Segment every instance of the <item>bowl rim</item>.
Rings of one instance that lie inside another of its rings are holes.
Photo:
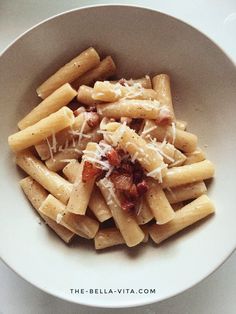
[[[154,297],[150,300],[143,301],[139,300],[131,301],[124,301],[120,304],[111,305],[104,303],[91,303],[78,299],[71,299],[65,295],[61,295],[57,292],[51,291],[46,287],[42,287],[32,280],[25,278],[23,274],[14,269],[14,266],[10,263],[2,256],[0,256],[0,260],[16,274],[22,279],[40,290],[52,296],[67,302],[90,307],[95,308],[126,308],[139,307],[156,303],[172,298],[190,289],[200,283],[207,278],[221,267],[227,260],[236,250],[236,241],[235,246],[223,256],[219,263],[205,275],[201,277],[193,283],[190,284],[184,288],[174,293],[170,293],[165,296],[160,298]],[[202,31],[181,19],[171,14],[165,13],[157,9],[142,5],[138,4],[127,4],[113,3],[111,4],[95,4],[78,7],[55,14],[37,23],[19,35],[8,44],[3,50],[0,54],[0,63],[2,58],[7,52],[16,42],[25,36],[30,32],[36,28],[49,21],[59,17],[73,12],[95,8],[114,7],[125,7],[137,9],[154,12],[175,20],[184,24],[193,30],[198,32],[203,36],[221,51],[230,62],[236,71],[236,61],[226,52],[224,48],[219,45],[216,41]]]

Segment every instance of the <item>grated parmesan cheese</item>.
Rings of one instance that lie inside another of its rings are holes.
[[[147,176],[151,177],[159,181],[159,183],[162,183],[162,175],[161,171],[166,168],[168,167],[166,166],[168,165],[164,164],[162,165],[161,165],[150,172],[147,173]]]

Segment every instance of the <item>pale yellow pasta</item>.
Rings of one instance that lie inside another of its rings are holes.
[[[113,84],[108,81],[103,82],[99,81],[97,81],[94,85],[93,91],[92,94],[92,98],[97,101],[108,102],[115,102],[123,98],[130,99],[134,99],[153,100],[157,99],[157,94],[154,90],[150,89],[146,89],[144,88],[139,84],[135,84],[132,86],[124,86],[119,83]]]
[[[108,138],[114,146],[118,145],[122,149],[130,154],[132,158],[134,158],[139,161],[142,166],[148,173],[147,175],[154,177],[156,179],[161,181],[163,176],[165,175],[166,169],[163,160],[162,156],[158,152],[147,146],[147,142],[133,130],[128,127],[128,126],[117,123],[110,123],[106,125],[106,129],[109,133]]]
[[[180,231],[187,227],[204,218],[211,214],[215,212],[214,206],[210,200],[206,195],[203,195],[198,198],[177,211],[176,210],[174,219],[166,224],[162,225],[158,225],[154,224],[155,225],[150,226],[149,231],[150,236],[154,242],[158,244]]]
[[[205,160],[194,164],[181,166],[179,167],[175,167],[167,170],[167,172],[164,178],[163,177],[163,182],[162,184],[163,188],[169,187],[169,188],[185,184],[191,183],[208,179],[213,177],[214,173],[214,166],[212,162],[208,160]]]
[[[77,175],[78,172],[80,168],[80,164],[77,159],[72,159],[63,169],[62,171],[66,178],[67,178],[69,182],[74,183],[76,179]]]
[[[202,181],[198,181],[200,182],[196,182],[178,186],[174,188],[169,188],[164,190],[165,193],[167,198],[170,203],[170,204],[179,203],[179,202],[188,200],[196,198],[207,192],[206,184]]]
[[[49,96],[46,98],[21,120],[18,124],[19,129],[24,129],[32,125],[51,114],[57,111],[64,106],[66,106],[77,94],[77,92],[69,85],[71,84],[66,83],[56,90]]]
[[[30,177],[26,177],[20,181],[20,185],[23,191],[32,205],[43,219],[48,226],[61,238],[64,242],[69,243],[72,239],[74,237],[74,233],[68,229],[56,223],[55,221],[41,213],[39,210],[40,207],[43,202],[47,197],[48,196],[48,192],[37,182]]]
[[[103,222],[111,218],[112,216],[109,206],[107,205],[103,196],[97,186],[94,186],[94,188],[91,195],[88,206],[93,213],[100,222]]]
[[[181,130],[185,131],[187,127],[187,121],[177,119],[175,122],[176,126],[176,128],[180,129]]]
[[[152,83],[150,77],[151,76],[145,75],[147,76],[137,79],[123,79],[123,78],[120,80],[110,81],[110,83],[115,84],[119,82],[122,82],[128,84],[129,86],[133,86],[135,84],[140,84],[143,88],[152,89]]]
[[[87,106],[94,106],[101,102],[99,102],[93,99],[92,96],[93,92],[93,88],[85,85],[81,85],[78,90],[77,98],[78,102],[79,102]]]
[[[106,248],[115,246],[121,244],[125,244],[125,241],[121,233],[118,229],[114,227],[109,227],[111,228],[100,229],[97,233],[94,239],[94,243],[96,251],[97,250],[104,249]],[[147,242],[149,236],[147,228],[144,228],[147,230],[143,230],[145,234],[145,236],[142,242]]]
[[[111,218],[112,216],[111,212],[102,195],[100,191],[97,187],[98,186],[94,186],[92,193],[89,200],[88,206],[89,208],[100,222],[103,222]],[[63,167],[63,172],[70,182],[74,183],[76,179],[77,174],[80,168],[80,163],[76,160],[74,160],[69,163],[64,169]]]
[[[150,144],[155,150],[155,145],[157,146],[158,150],[163,157],[163,161],[167,164],[168,164],[168,167],[180,166],[183,165],[186,159],[186,156],[179,150],[173,145],[167,142],[166,143],[154,142],[155,143]]]
[[[142,230],[135,219],[134,215],[126,211],[121,208],[115,193],[114,188],[112,183],[109,179],[105,178],[97,182],[97,184],[101,191],[111,211],[112,215],[117,227],[120,231],[124,239],[127,246],[132,247],[142,242],[144,238],[144,234]]]
[[[56,153],[60,150],[62,150],[68,147],[71,142],[74,143],[74,147],[76,144],[77,139],[78,141],[79,136],[88,133],[91,129],[87,122],[91,118],[92,114],[93,113],[85,112],[81,112],[76,118],[75,116],[74,122],[71,126],[64,129],[45,140],[35,146],[37,152],[42,160],[45,160],[50,158],[52,154]]]
[[[170,84],[170,79],[168,75],[166,74],[160,74],[158,75],[157,75],[152,78],[152,82],[153,88],[156,92],[158,96],[158,100],[162,105],[166,105],[173,115],[174,117],[174,111],[173,107],[171,91]]]
[[[184,163],[186,165],[196,163],[202,161],[206,159],[206,156],[204,152],[199,148],[196,149],[196,150],[191,153],[186,153],[186,159]]]
[[[93,188],[96,177],[95,176],[89,180],[85,182],[83,181],[82,176],[84,166],[85,162],[86,161],[82,160],[75,181],[73,185],[73,189],[70,196],[66,209],[67,211],[72,213],[81,215],[85,215],[89,201]],[[89,142],[86,147],[86,151],[88,151],[83,155],[86,156],[90,156],[94,157],[93,153],[96,152],[97,148],[97,144],[95,143]]]
[[[164,139],[171,143],[177,148],[184,152],[190,153],[197,149],[197,140],[198,140],[196,135],[189,132],[184,131],[172,126],[164,126],[156,125],[153,121],[149,120],[145,121],[145,126],[143,131],[146,132],[146,137],[150,137],[155,138],[159,141],[163,141]],[[148,133],[148,130],[152,130],[150,131]]]
[[[111,56],[108,56],[102,60],[98,65],[98,66],[84,74],[75,81],[73,82],[73,86],[76,90],[77,89],[82,85],[92,85],[96,82],[94,81],[99,81],[104,80],[114,75],[116,71],[116,66]]]
[[[55,154],[49,159],[45,162],[46,166],[51,170],[57,172],[61,170],[73,159],[77,159],[81,157],[83,149],[84,150],[85,149],[88,142],[98,142],[101,138],[101,134],[97,133],[97,129],[94,129],[93,131],[86,134],[86,138],[84,134],[81,140],[73,142],[66,148],[59,152]]]
[[[41,185],[48,191],[64,203],[66,203],[68,200],[72,191],[72,184],[70,183],[59,175],[58,174],[47,169],[48,168],[29,151],[22,151],[16,155],[16,164],[20,167],[30,176]]]
[[[97,232],[99,227],[99,223],[95,220],[87,216],[83,215],[77,215],[70,213],[66,212],[66,206],[61,202],[53,196],[50,193],[40,207],[39,211],[59,224],[70,230],[74,233],[82,237],[90,239],[94,238]]]
[[[161,105],[156,101],[149,100],[133,99],[122,99],[116,102],[105,104],[101,104],[97,105],[97,109],[99,114],[106,117],[116,118],[127,117],[133,118],[152,119],[157,120],[162,114],[163,110],[167,111],[166,107]]]
[[[16,153],[16,164],[30,176],[19,182],[28,199],[47,224],[67,243],[76,235],[88,239],[94,239],[95,250],[100,250],[121,244],[131,247],[148,241],[150,235],[153,241],[159,244],[172,235],[214,212],[214,206],[206,195],[207,189],[204,181],[214,176],[214,164],[206,158],[205,154],[198,146],[198,139],[196,135],[186,131],[187,121],[176,119],[174,111],[170,79],[167,74],[158,74],[151,78],[147,75],[138,79],[119,79],[115,81],[107,81],[116,73],[116,66],[111,56],[106,57],[101,61],[96,49],[90,47],[62,67],[44,82],[37,90],[38,96],[44,99],[18,123],[20,131],[9,136],[8,141],[12,151]]]
[[[138,211],[136,215],[136,219],[139,225],[143,225],[147,223],[153,219],[154,217],[154,216],[151,210],[149,205],[148,205],[146,200],[144,197],[141,204],[141,207],[139,211]]]
[[[81,76],[86,72],[95,67],[99,64],[100,58],[98,54],[95,49],[91,47],[81,53],[76,57],[62,67],[54,74],[50,77],[41,85],[36,89],[38,96],[44,99],[65,83],[70,83],[74,81]]]
[[[46,138],[73,124],[74,122],[74,117],[73,113],[70,109],[66,107],[62,107],[61,109],[56,112],[51,114],[43,119],[37,122],[33,125],[26,128],[8,137],[8,141],[10,148],[11,146],[12,151],[17,152],[25,149],[29,147],[37,144]]]
[[[175,214],[175,213],[170,204],[160,184],[156,181],[150,178],[148,180],[149,189],[146,193],[146,199],[149,206],[152,212],[157,224],[164,224],[170,221],[174,218]]]

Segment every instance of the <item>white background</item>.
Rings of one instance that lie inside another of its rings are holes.
[[[136,314],[213,314],[236,314],[236,253],[234,253],[224,265],[212,275],[196,286],[180,295],[160,303],[138,308],[112,310],[110,309],[96,309],[69,303],[55,298],[41,291],[27,283],[16,275],[0,261],[0,314],[26,314],[30,313],[35,314],[60,314],[64,313],[69,314],[77,313],[84,314],[103,313],[112,314],[116,313],[125,314],[135,313]],[[96,0],[92,1],[66,0],[0,0],[0,52],[4,50],[7,45],[19,35],[30,27],[46,18],[63,11],[91,4],[110,3],[137,4],[156,9],[174,16],[185,21],[201,30],[221,46],[236,63],[236,0],[170,0],[116,1]]]

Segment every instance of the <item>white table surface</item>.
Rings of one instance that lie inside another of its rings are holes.
[[[138,308],[122,309],[115,310],[109,309],[96,309],[69,303],[58,299],[47,294],[41,291],[29,284],[19,277],[0,261],[0,314],[25,314],[29,313],[36,314],[63,314],[81,313],[79,314],[108,313],[112,314],[116,313],[127,314],[131,313],[140,314],[189,314],[232,314],[236,313],[236,253],[234,253],[223,266],[212,275],[196,286],[182,294],[160,303]],[[86,1],[70,0],[0,0],[0,53],[13,40],[23,32],[40,21],[53,15],[67,10],[86,5],[108,3],[137,4],[156,9],[162,12],[172,15],[185,21],[201,30],[221,46],[236,63],[236,0],[159,0],[128,1],[90,0]]]

